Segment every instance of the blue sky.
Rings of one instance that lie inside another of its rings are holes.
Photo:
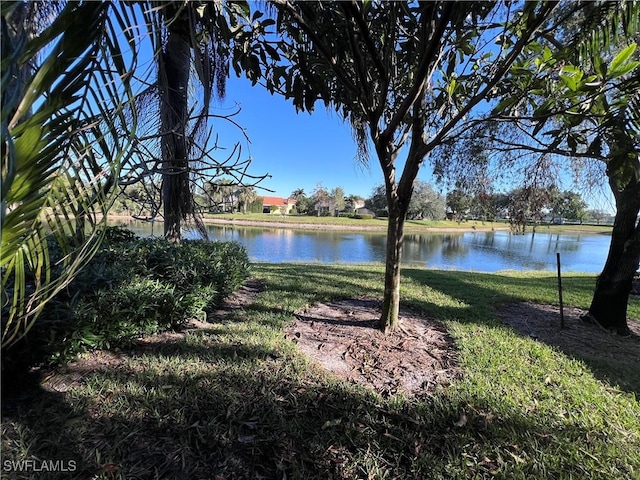
[[[224,100],[214,100],[211,111],[215,115],[228,115],[240,108],[239,114],[233,117],[233,121],[244,128],[250,143],[246,141],[239,128],[226,120],[214,118],[208,124],[218,136],[218,145],[227,149],[215,155],[219,161],[225,160],[236,143],[240,142],[242,149],[241,159],[253,158],[247,173],[254,175],[271,174],[256,189],[259,195],[288,197],[294,190],[301,188],[310,196],[319,183],[328,190],[342,186],[346,195],[352,194],[367,198],[371,195],[373,188],[383,182],[382,172],[375,157],[371,158],[370,166],[366,167],[356,162],[356,145],[349,126],[343,123],[336,113],[328,111],[321,102],[317,102],[315,111],[311,114],[303,112],[297,113],[291,101],[286,101],[283,96],[269,94],[265,88],[259,85],[252,86],[250,80],[236,77],[232,70],[226,84],[226,95]],[[149,42],[141,41],[139,46],[143,60],[139,65],[153,77],[155,69]],[[419,178],[431,181],[425,170]],[[144,21],[136,9],[141,26]]]
[[[347,195],[352,194],[368,198],[374,187],[383,182],[382,171],[373,155],[367,168],[356,161],[356,145],[349,126],[343,123],[338,114],[328,111],[319,101],[312,115],[304,112],[297,113],[292,103],[277,95],[272,96],[260,85],[252,86],[248,80],[235,78],[233,74],[228,81],[225,102],[217,102],[216,114],[233,111],[237,102],[242,110],[233,120],[245,128],[250,140],[247,153],[253,158],[250,170],[253,174],[269,173],[273,176],[260,184],[275,193],[258,190],[259,194],[287,197],[296,189],[301,187],[309,196],[320,182],[328,190],[341,186]],[[221,120],[214,120],[214,130],[220,133],[219,143],[227,147],[242,139],[242,135],[235,126]],[[420,175],[421,180],[431,181],[427,166]],[[243,149],[248,147],[243,142]]]
[[[229,149],[237,142],[242,142],[243,158],[252,157],[249,173],[256,175],[271,174],[260,185],[273,191],[273,193],[257,188],[259,194],[287,197],[296,189],[302,188],[309,196],[318,184],[330,190],[336,187],[342,187],[347,195],[352,194],[368,198],[374,187],[383,182],[382,173],[374,155],[366,167],[355,161],[356,146],[349,126],[343,123],[337,113],[327,110],[319,101],[312,115],[304,112],[297,113],[292,103],[277,95],[272,96],[260,85],[252,86],[248,80],[232,76],[228,80],[225,101],[217,101],[213,113],[221,115],[235,111],[238,105],[242,111],[232,119],[244,128],[251,143],[246,142],[237,127],[226,121],[217,119],[213,121],[214,132],[219,132],[219,144]],[[606,189],[584,198],[591,207],[613,212],[611,196]],[[440,193],[446,193],[446,188],[433,182],[430,165],[426,162],[419,175],[419,179],[432,183]],[[565,181],[563,187],[571,188],[570,181]],[[227,155],[221,152],[221,158]],[[401,161],[398,170],[402,168]]]

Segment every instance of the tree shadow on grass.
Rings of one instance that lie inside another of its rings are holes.
[[[83,429],[78,426],[87,424],[88,414],[83,401],[72,405],[67,401],[64,394],[26,384],[23,389],[16,391],[2,400],[2,464],[0,468],[0,477],[10,479],[55,478],[90,478],[95,469],[87,467],[87,453],[84,449]]]
[[[640,323],[630,321],[629,326],[634,335],[627,337],[622,337],[605,332],[595,325],[586,324],[579,318],[586,313],[586,309],[571,307],[563,307],[563,320],[564,326],[560,326],[559,307],[526,302],[503,305],[498,314],[503,323],[524,336],[552,346],[570,356],[586,363],[595,375],[611,384],[633,393],[640,398],[640,377],[637,372],[640,364]]]
[[[284,296],[293,292],[304,299],[319,301],[348,297],[356,290],[360,296],[381,296],[383,283],[381,279],[383,274],[381,268],[362,268],[358,270],[336,266],[316,265],[303,265],[305,274],[301,275],[301,265],[290,265],[260,264],[260,270],[268,274],[277,276],[277,280],[266,281],[267,290],[279,292]]]
[[[548,291],[554,287],[554,277],[515,277],[496,274],[473,274],[474,282],[467,281],[465,272],[451,272],[416,270],[404,270],[403,274],[408,278],[427,287],[445,292],[456,292],[455,296],[466,311],[462,316],[459,308],[441,306],[418,301],[413,303],[433,314],[436,318],[451,319],[463,318],[491,325],[505,325],[527,338],[545,343],[561,351],[568,356],[584,362],[597,377],[613,386],[617,386],[640,397],[640,378],[636,372],[640,361],[640,337],[636,334],[628,338],[614,336],[579,320],[582,310],[575,307],[566,307],[565,329],[560,328],[559,306],[549,305],[540,294],[540,303],[524,302],[526,298],[536,297],[535,292]],[[565,278],[565,289],[592,291],[593,276],[581,276]],[[630,320],[632,331],[640,331],[638,323]],[[507,295],[507,291],[516,292]]]
[[[177,337],[172,345],[138,347],[128,361],[83,374],[80,380],[63,393],[42,392],[34,401],[3,420],[3,452],[17,458],[23,450],[42,459],[57,459],[69,454],[80,461],[78,471],[43,475],[37,478],[154,478],[171,479],[212,478],[321,478],[479,478],[497,475],[507,478],[632,478],[640,467],[637,455],[626,459],[620,454],[634,442],[610,425],[587,430],[581,421],[570,415],[559,419],[554,412],[526,410],[499,390],[469,393],[449,389],[420,400],[384,399],[368,390],[336,381],[275,347],[256,345],[255,340],[237,335],[234,342],[221,342],[225,325],[215,325],[196,336]],[[519,299],[501,292],[498,284],[486,289],[464,281],[464,274],[451,275],[447,272],[404,271],[417,285],[456,293],[460,304],[442,307],[417,298],[410,301],[413,306],[452,319],[476,309],[470,320],[499,326],[492,303]],[[332,269],[333,274],[322,276],[319,269],[310,269],[301,304],[314,297],[313,282],[332,282],[322,295],[346,295],[362,282],[364,296],[374,292],[369,279],[379,280],[379,270],[366,270],[356,277],[350,269]],[[268,283],[266,292],[287,297],[296,291],[293,269],[283,281]],[[272,309],[280,315],[296,309],[294,301],[283,298],[283,304]],[[522,279],[522,288],[535,288],[539,279]],[[246,312],[257,315],[272,310],[264,306]],[[336,276],[348,273],[348,278],[336,282]],[[514,282],[506,276],[493,282]],[[33,473],[9,478],[31,478]]]
[[[46,394],[30,409],[11,419],[8,427],[22,430],[22,441],[33,445],[32,453],[43,459],[57,459],[71,454],[79,463],[79,471],[48,474],[39,478],[145,478],[177,479],[210,478],[324,479],[331,478],[460,478],[481,477],[497,471],[509,478],[577,478],[597,465],[579,452],[576,444],[599,453],[608,440],[607,432],[589,432],[569,419],[560,426],[541,414],[519,415],[515,405],[506,405],[504,399],[450,396],[445,392],[418,402],[386,401],[365,390],[331,381],[315,370],[303,370],[279,360],[267,360],[250,368],[242,362],[234,366],[227,357],[223,365],[204,362],[194,369],[192,352],[175,357],[179,362],[141,365],[134,362],[126,367],[95,372],[85,377],[83,386],[63,396]],[[622,465],[613,458],[600,456],[599,460],[623,479],[634,465]],[[561,456],[557,454],[558,445],[565,446]],[[14,432],[3,432],[3,437],[12,437]],[[575,440],[589,439],[588,446]],[[607,478],[602,472],[591,478]]]
[[[273,349],[259,345],[243,343],[239,341],[221,342],[216,340],[213,331],[204,330],[197,335],[204,337],[199,340],[197,345],[183,341],[157,341],[140,343],[128,349],[127,354],[134,356],[149,355],[179,358],[184,357],[205,360],[213,360],[223,358],[250,360],[263,359],[277,356],[277,352]],[[210,340],[205,338],[211,334]]]

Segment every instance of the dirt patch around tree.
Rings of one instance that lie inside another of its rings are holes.
[[[587,312],[583,309],[572,307],[563,307],[564,329],[560,325],[560,311],[558,306],[538,304],[527,302],[502,305],[497,313],[502,322],[521,334],[555,347],[559,349],[566,354],[587,360],[611,363],[620,367],[624,366],[631,367],[640,365],[640,323],[629,321],[628,325],[631,332],[630,336],[624,337],[606,332],[596,325],[584,323],[580,318]]]
[[[296,343],[299,350],[335,375],[345,380],[365,385],[385,395],[400,393],[417,396],[431,393],[439,386],[450,384],[460,373],[457,363],[455,346],[443,325],[427,317],[404,309],[400,311],[401,327],[394,333],[385,335],[376,327],[381,314],[381,303],[375,299],[361,298],[314,304],[304,312],[297,315],[294,323],[286,332],[286,337]]]

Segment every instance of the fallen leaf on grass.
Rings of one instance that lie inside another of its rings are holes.
[[[386,437],[400,442],[401,441],[402,441],[401,439],[387,432],[382,435]]]
[[[323,425],[322,428],[323,430],[329,428],[334,427],[342,423],[340,418],[337,419],[331,420],[326,421]]]
[[[466,415],[463,411],[462,413],[459,420],[456,422],[454,422],[454,426],[458,427],[462,427],[466,425],[468,420]]]
[[[527,461],[523,458],[507,450],[507,452],[516,462],[517,463],[523,464]]]
[[[102,470],[105,472],[110,473],[114,473],[118,471],[119,471],[119,466],[114,464],[109,463],[102,466]]]

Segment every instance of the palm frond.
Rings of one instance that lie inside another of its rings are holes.
[[[599,55],[603,51],[616,46],[619,42],[632,37],[640,31],[640,2],[635,0],[627,1],[607,1],[587,2],[582,12],[583,18],[570,40],[569,46],[575,53],[583,58],[591,58],[595,55]]]
[[[25,85],[20,85],[16,76],[2,76],[2,228],[0,262],[3,294],[2,346],[10,346],[26,333],[47,301],[68,284],[77,272],[94,254],[101,240],[104,224],[122,163],[128,154],[135,129],[135,120],[124,106],[132,102],[131,73],[136,60],[135,28],[121,4],[81,2],[69,2],[50,25],[36,37],[29,39],[9,35],[4,8],[2,14],[2,72],[12,71],[41,55],[34,72]],[[47,239],[53,239],[58,255],[53,256]]]

